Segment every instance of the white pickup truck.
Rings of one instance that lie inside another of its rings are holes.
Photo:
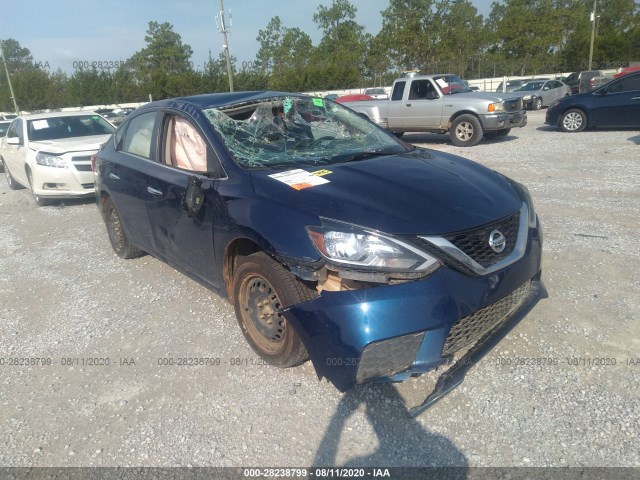
[[[494,138],[506,136],[513,127],[524,127],[527,122],[526,112],[522,108],[522,102],[519,97],[508,94],[475,92],[469,89],[457,75],[443,74],[439,75],[418,75],[394,80],[391,98],[387,100],[370,100],[346,103],[345,105],[382,127],[387,129],[399,136],[406,132],[449,133],[453,145],[465,147],[476,145],[483,137]]]

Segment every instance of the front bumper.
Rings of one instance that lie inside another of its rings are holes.
[[[496,319],[506,321],[514,314],[521,296],[526,296],[524,291],[534,278],[539,277],[541,264],[541,230],[530,227],[525,255],[515,263],[486,276],[469,276],[444,265],[427,279],[401,284],[338,292],[325,291],[317,299],[290,307],[284,313],[304,342],[319,377],[325,377],[343,392],[356,384],[374,381],[401,381],[409,377],[424,373],[448,361],[456,348],[461,347],[460,337],[480,334],[478,338],[497,326],[495,315],[505,317]],[[485,332],[473,332],[479,326]]]
[[[39,165],[35,164],[32,172],[33,192],[39,196],[52,198],[75,197],[85,197],[94,195],[95,189],[93,174],[91,171],[80,171],[76,169],[76,165],[72,165],[68,168],[59,168]]]
[[[504,130],[502,129],[524,127],[527,123],[527,114],[523,109],[516,112],[481,115],[480,117],[484,131]]]

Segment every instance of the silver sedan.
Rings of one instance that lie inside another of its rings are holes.
[[[558,80],[532,80],[523,85],[512,92],[513,95],[519,95],[523,101],[523,107],[538,110],[544,106],[549,106],[554,100],[559,99],[565,96],[571,95],[571,90],[569,86]]]

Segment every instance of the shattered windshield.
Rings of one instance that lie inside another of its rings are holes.
[[[370,156],[403,152],[408,149],[391,135],[341,105],[318,98],[291,96],[278,96],[248,103],[202,110],[237,163],[244,168],[286,168],[294,166],[325,165],[353,160]]]
[[[434,80],[439,87],[445,95],[459,93],[466,93],[473,91],[469,88],[468,88],[465,82],[456,75],[443,75],[434,77]]]

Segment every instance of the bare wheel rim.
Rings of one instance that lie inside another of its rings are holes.
[[[572,131],[576,130],[581,127],[583,122],[583,118],[581,114],[575,112],[571,112],[566,115],[563,120],[563,126],[568,130]]]
[[[240,304],[245,325],[250,335],[260,348],[266,352],[273,354],[281,350],[286,337],[286,321],[280,312],[282,302],[270,282],[260,275],[252,275],[243,280],[240,292]]]
[[[457,138],[462,141],[469,141],[474,133],[474,129],[473,125],[469,122],[460,122],[456,127],[455,133]]]

